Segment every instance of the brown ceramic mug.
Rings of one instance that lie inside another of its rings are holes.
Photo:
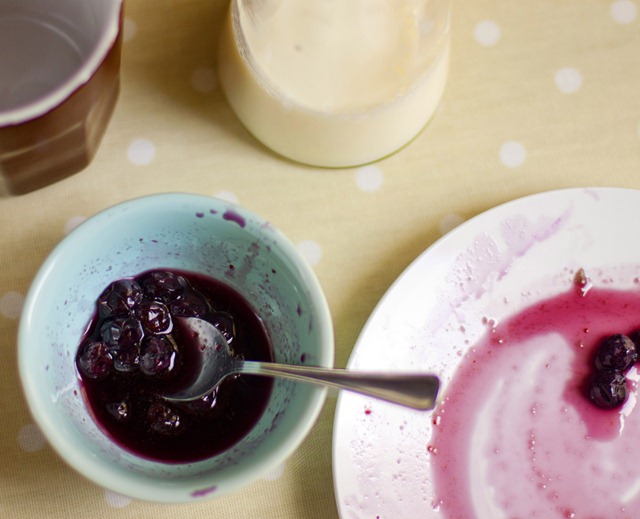
[[[119,93],[123,0],[0,0],[0,195],[24,194],[62,179],[85,168],[92,160],[109,122]]]

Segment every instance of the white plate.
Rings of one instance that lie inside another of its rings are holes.
[[[594,284],[627,289],[638,283],[640,259],[640,191],[605,188],[560,190],[531,196],[496,207],[464,223],[433,245],[414,261],[389,289],[369,319],[356,345],[349,363],[350,369],[373,370],[429,371],[438,373],[442,380],[441,397],[447,395],[448,384],[466,354],[487,331],[487,327],[535,303],[573,288],[575,272],[582,268],[593,278]],[[339,512],[343,519],[367,519],[442,518],[447,516],[437,511],[437,498],[428,447],[432,432],[434,414],[409,410],[343,391],[339,398],[334,429],[334,480]],[[479,517],[499,518],[502,512],[488,508],[476,513]],[[558,507],[558,517],[571,517],[571,508]],[[477,481],[472,492],[486,492],[485,481]],[[638,496],[628,489],[627,500]],[[635,490],[640,488],[639,474]]]

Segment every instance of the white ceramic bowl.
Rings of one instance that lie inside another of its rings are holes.
[[[311,364],[330,367],[333,363],[333,330],[328,306],[315,275],[291,242],[269,223],[237,205],[204,196],[181,194],[160,194],[128,201],[99,213],[76,228],[53,251],[38,272],[26,299],[19,331],[19,372],[30,410],[51,445],[69,465],[94,482],[113,491],[139,499],[161,502],[188,502],[222,495],[255,481],[284,462],[311,429],[324,402],[326,390],[293,382],[276,381],[266,412],[247,436],[228,450],[208,460],[185,464],[169,464],[145,460],[121,448],[102,432],[91,417],[82,396],[74,361],[79,341],[91,317],[97,297],[110,282],[154,268],[173,268],[201,273],[225,282],[245,297],[263,319],[278,362]]]

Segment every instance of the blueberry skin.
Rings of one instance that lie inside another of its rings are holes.
[[[590,398],[595,405],[604,409],[613,409],[623,405],[627,398],[628,392],[626,377],[621,372],[613,371],[598,371],[593,377],[591,381],[589,393]]]
[[[140,368],[143,373],[148,376],[153,376],[166,377],[173,371],[176,366],[176,362],[177,352],[173,345],[163,337],[151,336],[144,340],[141,348],[140,363]]]
[[[151,431],[163,435],[172,436],[181,433],[184,428],[181,416],[167,404],[161,401],[155,401],[150,404],[147,413],[147,422]]]
[[[144,333],[141,322],[133,317],[119,317],[112,319],[108,319],[104,321],[100,328],[100,336],[110,349],[117,350],[121,348],[133,348],[138,346],[144,335]]]
[[[126,399],[118,402],[113,402],[106,405],[106,408],[110,415],[118,422],[124,422],[128,421],[131,417],[130,405]]]
[[[186,291],[173,301],[171,302],[169,307],[171,314],[177,317],[201,317],[209,311],[209,306],[205,300],[193,291]]]
[[[153,299],[162,301],[168,303],[176,299],[187,288],[188,283],[184,277],[169,271],[152,271],[142,276],[139,280],[139,282],[147,296]]]
[[[140,353],[138,345],[128,346],[119,348],[118,350],[112,350],[114,368],[117,372],[126,373],[131,373],[136,371],[140,363]]]
[[[171,315],[169,309],[162,303],[158,301],[152,301],[144,300],[138,307],[136,313],[139,320],[146,331],[153,334],[165,334],[170,332],[173,326]]]
[[[638,356],[634,342],[628,336],[620,334],[615,334],[605,339],[598,348],[595,359],[595,366],[597,370],[606,371],[617,371],[626,372],[636,361]]]
[[[103,341],[89,340],[82,344],[77,357],[77,365],[79,370],[83,375],[92,380],[101,380],[106,378],[112,371],[114,363],[112,355],[107,345]]]
[[[110,284],[101,295],[98,300],[98,306],[105,315],[111,315],[124,314],[133,310],[143,299],[143,292],[141,287],[135,280],[129,279],[121,279]]]

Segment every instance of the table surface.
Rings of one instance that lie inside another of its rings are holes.
[[[632,188],[640,187],[640,17],[638,0],[539,0],[532,2],[481,0],[454,5],[451,75],[442,101],[430,124],[408,146],[384,160],[362,167],[336,170],[313,168],[283,160],[255,141],[234,116],[218,86],[215,69],[216,39],[228,3],[222,0],[127,0],[121,93],[117,108],[95,160],[86,170],[50,187],[19,197],[0,199],[0,407],[4,417],[0,422],[0,516],[5,517],[121,517],[338,518],[332,482],[332,429],[336,404],[335,394],[331,394],[313,431],[281,469],[240,493],[192,505],[169,506],[134,501],[101,489],[75,473],[46,445],[26,408],[16,369],[16,337],[22,303],[34,275],[53,247],[79,222],[103,208],[140,195],[171,191],[195,192],[236,201],[269,220],[299,246],[315,270],[328,299],[334,321],[337,366],[345,366],[365,321],[392,282],[419,254],[456,225],[496,205],[532,193],[575,186],[612,186]]]

